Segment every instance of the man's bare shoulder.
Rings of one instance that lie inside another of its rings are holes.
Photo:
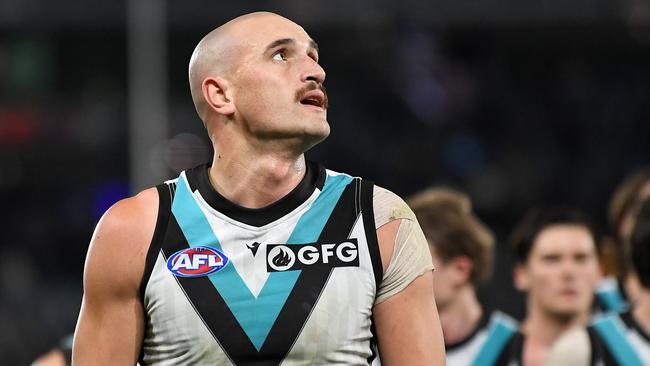
[[[143,272],[146,255],[155,229],[158,213],[158,193],[154,187],[141,192],[135,196],[121,200],[108,209],[97,225],[91,241],[85,267],[85,275],[86,281],[91,283],[96,280],[102,281],[102,272],[111,273],[124,280],[123,284],[131,288],[139,286],[139,282]]]
[[[375,221],[376,227],[378,228],[392,221],[404,219],[415,221],[415,215],[404,200],[398,195],[387,189],[380,186],[375,186],[373,194],[373,201]]]
[[[102,218],[99,224],[108,225],[121,225],[132,226],[136,229],[142,221],[131,221],[137,217],[144,218],[155,218],[157,215],[159,197],[156,188],[150,188],[140,192],[134,196],[120,200],[108,209]]]
[[[158,194],[156,188],[151,188],[143,191],[135,196],[121,200],[112,206],[103,216],[98,225],[92,241],[98,240],[116,238],[126,239],[114,244],[117,245],[123,245],[119,243],[129,243],[129,245],[139,244],[148,245],[146,241],[141,243],[142,239],[151,238],[155,227],[158,210]],[[132,246],[131,249],[137,249]]]
[[[373,210],[381,258],[384,271],[386,271],[393,255],[400,228],[405,232],[406,226],[402,226],[402,222],[407,221],[408,226],[417,220],[413,212],[402,198],[391,191],[380,186],[375,186],[373,193]]]

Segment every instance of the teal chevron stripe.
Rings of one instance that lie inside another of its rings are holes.
[[[494,365],[503,349],[516,331],[516,324],[508,318],[498,313],[496,313],[490,324],[486,341],[483,345],[481,349],[472,362],[472,366]]]
[[[619,312],[623,311],[627,309],[626,303],[620,293],[615,289],[609,289],[605,290],[601,290],[596,293],[598,297],[602,302],[607,312]]]
[[[209,279],[226,303],[242,328],[258,351],[260,350],[297,280],[302,271],[274,272],[270,274],[258,297],[254,297],[231,263],[219,272],[208,275]],[[192,195],[184,174],[179,177],[176,193],[172,206],[172,212],[191,247],[209,246],[223,252],[221,245],[203,212]],[[287,242],[289,244],[309,243],[317,241],[344,189],[353,179],[349,176],[345,175],[327,176],[324,188],[308,212],[302,215]]]
[[[618,318],[618,315],[614,314],[610,314],[594,320],[593,326],[604,340],[612,354],[619,364],[627,366],[642,366],[642,363],[633,346],[631,345],[626,336],[624,326]]]

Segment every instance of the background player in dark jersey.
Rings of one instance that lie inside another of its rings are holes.
[[[612,196],[609,206],[608,219],[611,235],[604,240],[601,256],[601,264],[604,276],[596,291],[599,306],[605,311],[623,311],[629,309],[629,305],[634,302],[640,289],[640,285],[629,260],[629,247],[628,242],[633,226],[633,218],[643,200],[650,197],[650,168],[645,168],[635,172],[625,179],[617,188]]]
[[[508,361],[529,366],[542,365],[546,358],[548,350],[561,335],[574,327],[586,325],[589,321],[594,289],[599,278],[596,238],[586,218],[578,212],[562,208],[545,210],[536,209],[529,212],[513,233],[512,242],[517,262],[514,273],[515,287],[527,293],[527,313],[521,327],[520,334],[512,339],[507,349]]]
[[[326,74],[318,62],[318,46],[300,26],[280,16],[269,13],[253,13],[234,19],[210,33],[199,43],[190,62],[190,87],[197,111],[205,125],[214,147],[214,159],[205,179],[213,196],[218,196],[236,210],[253,210],[268,207],[293,192],[307,174],[304,152],[328,136],[327,97],[322,86]],[[148,189],[113,206],[100,221],[91,241],[84,274],[84,298],[75,335],[73,362],[80,364],[133,364],[139,355],[144,334],[148,334],[140,291],[148,248],[155,230],[159,197],[157,189]],[[444,351],[434,295],[430,259],[425,271],[387,299],[373,307],[372,312],[383,363],[417,365],[444,364]],[[407,263],[392,264],[408,244],[396,250],[404,222],[394,209],[391,221],[376,227],[383,271],[389,273],[390,267],[409,268]],[[416,244],[420,228],[414,225],[405,236],[405,242]],[[430,257],[411,256],[411,267],[420,259]],[[268,361],[249,355],[251,361],[264,363]]]
[[[497,312],[490,313],[480,305],[476,295],[476,288],[490,278],[494,257],[494,236],[472,211],[471,200],[466,194],[446,188],[431,188],[415,195],[407,201],[413,210],[427,238],[436,270],[434,281],[434,290],[444,336],[448,366],[461,366],[477,364],[488,366],[494,364],[501,349],[517,328],[515,321],[503,313]]]
[[[554,347],[550,356],[550,361],[563,365],[628,366],[638,366],[650,364],[650,200],[646,200],[642,205],[640,211],[632,216],[629,240],[629,261],[638,277],[640,286],[634,307],[619,313],[598,314],[588,328],[575,330],[562,337]]]
[[[615,365],[638,366],[650,364],[650,199],[647,199],[642,205],[638,215],[632,219],[629,240],[629,259],[640,285],[632,309],[619,314],[610,314],[597,318],[589,328],[594,364],[601,362],[605,365]]]

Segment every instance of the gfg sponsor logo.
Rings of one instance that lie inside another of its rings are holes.
[[[357,239],[349,239],[339,243],[321,243],[299,244],[273,244],[267,245],[267,272],[276,272],[294,270],[302,270],[317,267],[355,267],[359,266],[358,250],[358,244]]]

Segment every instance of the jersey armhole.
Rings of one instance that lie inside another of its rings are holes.
[[[155,186],[158,192],[159,200],[157,219],[152,239],[147,252],[144,271],[140,286],[140,299],[144,305],[144,301],[146,288],[162,245],[162,241],[169,221],[171,209],[171,204],[173,200],[175,189],[175,183],[166,183]]]
[[[376,229],[375,224],[374,206],[373,202],[374,188],[373,182],[361,179],[359,192],[360,194],[360,202],[364,228],[376,286],[376,292],[379,289],[383,278],[383,270]],[[371,355],[367,359],[369,365],[374,365],[373,361],[379,358],[378,346],[378,342],[375,325],[374,315],[371,315],[371,326],[370,328],[372,336],[370,342]]]
[[[379,246],[375,224],[373,198],[374,188],[374,184],[370,181],[362,180],[361,181],[361,199],[363,222],[368,245],[371,262],[375,279],[376,289],[379,289],[384,275],[383,270]]]

